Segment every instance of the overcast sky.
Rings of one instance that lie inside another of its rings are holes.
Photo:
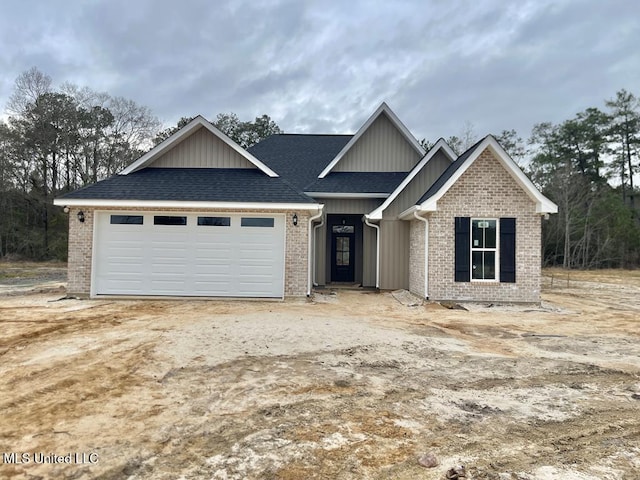
[[[460,133],[469,122],[479,136],[513,128],[526,138],[535,122],[559,122],[590,106],[600,107],[622,87],[640,96],[640,0],[519,0],[448,0],[364,1],[236,0],[229,2],[206,0],[0,0],[0,104],[3,110],[18,75],[33,66],[50,75],[57,86],[66,81],[135,100],[151,109],[168,126],[182,117],[201,114],[212,120],[218,112],[236,112],[243,121],[267,113],[288,133],[354,133],[382,101],[386,101],[417,138],[434,139]]]

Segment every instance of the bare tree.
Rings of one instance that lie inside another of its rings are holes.
[[[29,104],[33,104],[40,96],[51,91],[51,87],[52,81],[51,77],[42,72],[35,66],[19,75],[16,80],[14,90],[9,99],[6,108],[6,112],[10,115],[22,115],[27,109]]]

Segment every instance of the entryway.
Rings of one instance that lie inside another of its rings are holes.
[[[361,283],[362,279],[362,224],[361,215],[328,215],[328,240],[330,248],[330,279],[331,283],[341,283],[352,284],[356,282]]]

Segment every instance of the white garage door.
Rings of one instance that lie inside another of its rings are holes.
[[[97,295],[208,296],[253,297],[282,297],[284,286],[284,216],[270,214],[254,215],[206,214],[97,212],[94,245],[93,293]]]

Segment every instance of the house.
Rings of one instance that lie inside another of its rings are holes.
[[[182,296],[279,298],[308,295],[316,285],[351,284],[388,289],[404,289],[433,300],[520,302],[540,302],[541,218],[557,211],[557,206],[541,194],[491,135],[485,137],[458,158],[442,138],[427,153],[384,102],[354,135],[273,135],[245,151],[200,116],[115,176],[57,198],[54,203],[69,209],[69,294],[89,296]]]

